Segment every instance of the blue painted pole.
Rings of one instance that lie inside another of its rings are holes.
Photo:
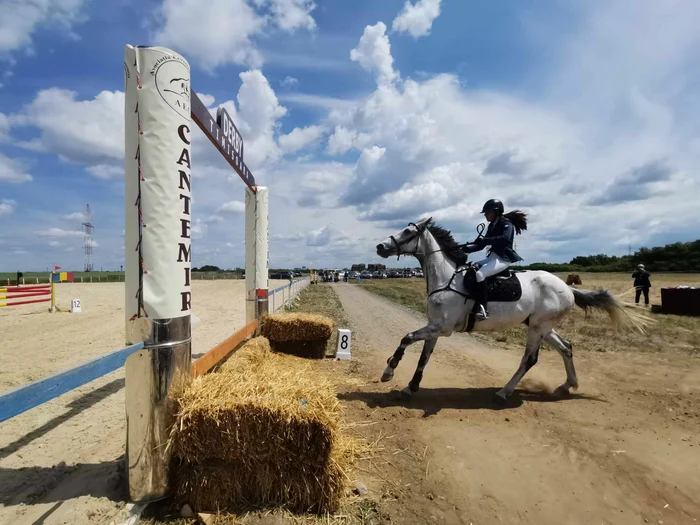
[[[129,355],[143,348],[143,343],[138,343],[113,352],[82,364],[70,369],[27,384],[4,393],[0,394],[0,423],[90,382],[122,367]]]

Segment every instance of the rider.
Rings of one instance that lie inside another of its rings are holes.
[[[513,250],[513,242],[515,233],[526,228],[525,215],[519,212],[518,228],[514,227],[509,216],[516,211],[504,216],[504,207],[501,201],[496,199],[490,199],[484,205],[481,213],[485,214],[486,220],[490,223],[485,236],[480,236],[474,241],[461,246],[466,253],[477,252],[487,246],[491,246],[486,258],[475,263],[479,268],[475,275],[476,279],[475,300],[478,306],[474,317],[480,320],[488,320],[488,313],[486,309],[487,301],[487,291],[486,278],[500,273],[516,262],[524,260]]]

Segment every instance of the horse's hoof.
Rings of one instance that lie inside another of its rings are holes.
[[[569,390],[565,388],[560,386],[560,387],[556,388],[552,395],[557,398],[567,398],[571,397],[570,391]]]
[[[493,402],[498,405],[502,406],[506,405],[508,401],[507,398],[504,393],[498,392],[496,392],[493,396]]]
[[[410,401],[413,393],[411,391],[408,387],[405,387],[405,388],[401,390],[401,399],[404,401]]]
[[[389,374],[385,373],[381,376],[381,382],[387,382],[389,381],[393,378],[393,374]]]

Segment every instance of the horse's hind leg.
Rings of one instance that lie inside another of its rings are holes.
[[[564,362],[567,377],[566,382],[559,386],[554,393],[555,395],[564,396],[569,394],[570,388],[577,389],[578,383],[575,369],[573,361],[572,344],[559,335],[555,330],[551,330],[545,337],[544,341],[550,345],[558,351],[562,357]]]
[[[440,325],[437,323],[431,323],[426,326],[414,332],[407,334],[401,341],[399,346],[391,357],[387,361],[387,365],[381,378],[381,382],[386,382],[392,379],[394,374],[394,370],[398,365],[404,354],[406,348],[413,343],[421,340],[436,339],[440,334]]]
[[[495,400],[500,403],[504,403],[512,393],[517,385],[527,372],[531,368],[537,363],[539,351],[543,338],[552,329],[532,325],[529,327],[525,352],[518,369],[508,383],[500,390],[495,395]]]

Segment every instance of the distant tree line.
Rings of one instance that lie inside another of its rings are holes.
[[[624,272],[631,271],[640,263],[645,265],[645,269],[651,272],[700,272],[700,239],[692,242],[683,243],[679,242],[659,247],[648,248],[644,247],[637,251],[632,255],[618,257],[603,254],[575,257],[568,263],[548,263],[538,262],[525,266],[514,267],[519,269],[542,270],[553,272]]]

